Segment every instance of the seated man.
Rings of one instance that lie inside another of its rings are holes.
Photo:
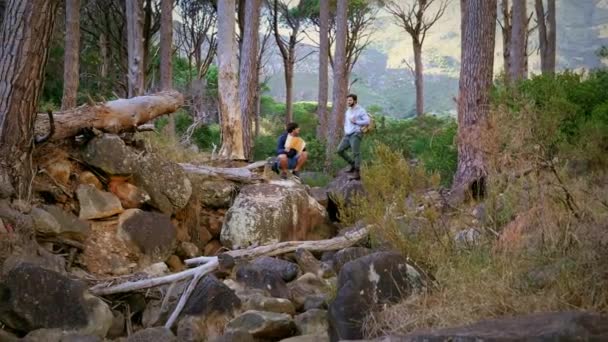
[[[293,175],[299,178],[299,173],[307,159],[307,154],[304,141],[299,137],[300,129],[297,123],[289,123],[286,128],[286,131],[278,138],[277,153],[278,159],[277,172],[280,167],[280,174],[282,179],[286,179],[288,170],[292,170]]]

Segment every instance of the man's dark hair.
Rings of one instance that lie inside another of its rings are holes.
[[[352,98],[355,102],[359,101],[357,100],[358,98],[356,94],[350,94],[346,97],[348,98]]]
[[[297,123],[293,122],[289,123],[288,123],[286,127],[288,133],[290,133],[299,127]]]

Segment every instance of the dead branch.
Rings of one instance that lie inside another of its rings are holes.
[[[178,164],[188,173],[219,177],[230,180],[242,183],[256,183],[261,181],[262,177],[252,172],[251,170],[260,167],[257,161],[255,164],[250,164],[256,166],[252,168],[250,166],[235,168],[223,168],[200,165],[196,165],[185,163]]]

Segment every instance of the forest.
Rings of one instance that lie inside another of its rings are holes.
[[[608,340],[608,101],[608,5],[605,1],[541,0],[0,0],[0,341],[147,341],[303,341],[583,340]],[[281,135],[301,138],[306,148],[288,168],[289,146],[278,142]],[[344,143],[360,164],[341,157]],[[370,120],[363,125],[351,116],[356,110]]]

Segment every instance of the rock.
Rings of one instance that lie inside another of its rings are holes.
[[[138,266],[138,261],[142,257],[140,252],[133,248],[130,248],[125,241],[118,237],[117,233],[118,225],[118,220],[112,220],[108,221],[93,221],[91,224],[91,233],[89,237],[85,242],[84,250],[82,254],[77,257],[81,264],[86,265],[87,270],[92,273],[101,275],[103,274],[122,275],[132,273]]]
[[[39,247],[37,251],[28,251],[16,252],[10,255],[4,262],[2,269],[2,276],[0,279],[6,278],[9,273],[12,270],[17,267],[25,264],[34,265],[55,272],[62,274],[66,274],[66,264],[65,259],[58,255],[48,252],[46,249]]]
[[[124,335],[125,329],[125,317],[123,313],[119,311],[113,311],[113,321],[111,326],[107,334],[108,339],[109,338],[117,338],[123,335]]]
[[[84,241],[91,232],[89,224],[80,220],[70,212],[65,211],[57,206],[45,206],[42,208],[33,208],[31,214],[33,218],[36,232],[42,235],[49,236],[59,236],[79,241]]]
[[[291,293],[293,302],[297,310],[301,309],[304,305],[307,299],[312,296],[325,296],[329,292],[329,288],[326,283],[317,276],[311,273],[307,273],[287,285]]]
[[[398,341],[420,341],[437,342],[450,340],[459,341],[597,341],[608,340],[608,317],[593,313],[571,311],[566,312],[538,313],[522,316],[486,320],[465,326],[427,331],[414,332],[403,337]]]
[[[133,174],[138,169],[138,155],[131,148],[127,146],[121,138],[116,135],[108,134],[91,139],[87,144],[82,155],[83,159],[87,164],[98,168],[111,175],[120,175]]]
[[[296,336],[281,340],[280,342],[328,342],[330,341],[327,332],[324,333],[308,335],[304,335]]]
[[[219,241],[217,240],[211,240],[205,247],[203,253],[204,256],[214,256],[218,254],[218,253],[223,247]]]
[[[238,192],[238,189],[235,183],[223,180],[218,180],[198,182],[193,180],[194,185],[200,192],[201,200],[203,205],[209,208],[224,208],[228,209],[231,205],[234,198]]]
[[[186,268],[184,264],[177,255],[172,255],[167,259],[166,263],[171,271],[174,272],[178,272],[182,271]]]
[[[355,204],[355,198],[359,196],[365,196],[365,191],[362,182],[359,180],[353,180],[349,178],[350,174],[346,172],[348,170],[343,168],[337,175],[327,186],[325,190],[328,196],[328,200],[327,209],[329,217],[332,221],[339,221],[338,202],[348,207],[353,207]]]
[[[140,208],[142,205],[150,200],[150,196],[143,190],[132,184],[127,182],[127,177],[119,177],[113,176],[108,185],[108,190],[115,195],[120,201],[124,209]]]
[[[13,268],[0,286],[0,290],[3,295],[0,299],[0,320],[14,330],[25,332],[40,329],[49,329],[56,328],[80,334],[89,334],[104,337],[112,324],[113,318],[112,313],[107,305],[100,299],[89,294],[85,283],[73,280],[59,273],[45,269],[36,265],[24,263]]]
[[[457,233],[454,239],[457,246],[463,248],[468,248],[479,244],[481,238],[481,234],[478,229],[472,228],[468,228]]]
[[[194,258],[200,255],[200,251],[198,247],[192,243],[188,242],[181,242],[178,247],[177,251],[177,255],[183,259],[187,259]]]
[[[166,260],[174,252],[176,245],[176,230],[174,226],[171,222],[170,217],[164,214],[153,212],[147,212],[136,209],[129,209],[120,215],[117,235],[125,241],[134,245],[140,252],[149,257],[150,263]]]
[[[246,263],[245,264],[241,264],[236,267],[236,281],[250,288],[255,288],[268,291],[273,297],[289,299],[291,298],[290,292],[285,282],[277,272],[262,268],[258,265]]]
[[[258,311],[250,310],[237,317],[228,323],[226,328],[228,331],[241,330],[248,332],[254,337],[258,338],[277,339],[292,336],[296,331],[296,327],[294,322],[290,315],[271,312]]]
[[[373,253],[372,249],[361,247],[349,247],[339,251],[333,255],[333,265],[336,272],[339,273],[343,266],[350,261],[354,260],[359,258]]]
[[[240,297],[243,303],[243,310],[254,310],[272,312],[281,313],[285,313],[290,315],[294,315],[296,311],[294,305],[290,300],[282,298],[267,297],[262,295],[256,294],[252,294],[254,295]]]
[[[169,274],[171,272],[170,271],[166,263],[162,262],[158,262],[160,263],[155,263],[143,269],[142,271],[151,277],[157,277]]]
[[[316,240],[329,238],[334,235],[335,229],[328,224],[325,209],[309,195],[304,187],[293,182],[283,182],[279,184],[267,183],[244,186],[226,215],[221,233],[221,241],[224,246],[233,249],[243,248],[253,245],[263,245],[281,241],[302,240]]]
[[[259,342],[259,340],[254,338],[249,332],[244,331],[240,330],[235,330],[237,331],[232,331],[228,332],[225,334],[214,339],[209,340],[212,342],[237,342],[235,341],[242,342]]]
[[[405,257],[398,253],[390,252],[379,252],[356,259],[345,264],[339,274],[336,299],[329,305],[329,313],[330,337],[332,341],[342,339],[363,339],[362,325],[363,319],[368,315],[371,309],[379,305],[395,303],[408,296],[412,291],[412,287],[407,271],[407,265]]]
[[[484,203],[479,203],[481,204],[476,205],[474,209],[472,210],[472,214],[475,218],[478,221],[482,223],[480,224],[485,224],[487,219],[487,211],[486,207]]]
[[[295,258],[298,264],[304,273],[312,273],[322,278],[328,278],[336,275],[331,268],[314,257],[310,251],[303,249],[298,249],[295,254]]]
[[[92,172],[88,171],[83,171],[79,176],[79,183],[82,184],[86,184],[91,185],[100,190],[103,190],[103,186],[101,182]]]
[[[325,188],[317,187],[313,187],[309,190],[309,194],[320,204],[325,207],[327,206],[328,202],[328,196],[327,191]]]
[[[326,310],[312,309],[296,316],[294,320],[299,332],[303,335],[316,334],[320,334],[327,333],[328,329],[328,315]]]
[[[178,341],[186,340],[186,336],[200,335],[205,341],[222,335],[224,332],[224,325],[234,317],[241,306],[241,302],[234,292],[215,277],[210,274],[202,278],[184,307],[182,315],[189,318],[181,319],[178,328]]]
[[[274,271],[281,275],[282,279],[286,282],[289,282],[296,278],[300,270],[298,265],[288,261],[282,259],[271,257],[264,256],[256,259],[252,262],[255,265],[259,266],[264,269]]]
[[[80,206],[79,218],[83,220],[88,220],[106,218],[123,212],[122,206],[118,198],[111,193],[98,190],[98,189],[91,185],[86,185],[80,184],[77,189],[77,195]]]
[[[132,335],[127,339],[127,342],[176,342],[177,340],[176,338],[170,330],[163,327],[156,327],[154,328],[149,328],[139,331]]]
[[[102,342],[103,340],[98,336],[76,334],[64,331],[60,329],[41,329],[29,332],[23,340],[25,342]]]
[[[314,295],[306,297],[303,307],[303,311],[307,311],[315,309],[326,310],[328,309],[327,296],[325,295]]]
[[[224,219],[222,217],[215,215],[210,215],[208,218],[208,224],[207,229],[213,238],[219,239],[221,234],[221,231]]]
[[[72,164],[66,159],[60,159],[48,164],[45,167],[49,174],[52,178],[63,185],[68,185],[72,169]]]
[[[0,329],[0,341],[7,342],[19,342],[20,340],[19,338],[11,333],[4,330]]]
[[[186,206],[192,193],[192,187],[191,183],[182,167],[175,163],[161,158],[154,154],[149,154],[142,157],[140,162],[140,166],[134,176],[136,184],[147,192],[151,198],[151,204],[166,214],[171,214]]]

